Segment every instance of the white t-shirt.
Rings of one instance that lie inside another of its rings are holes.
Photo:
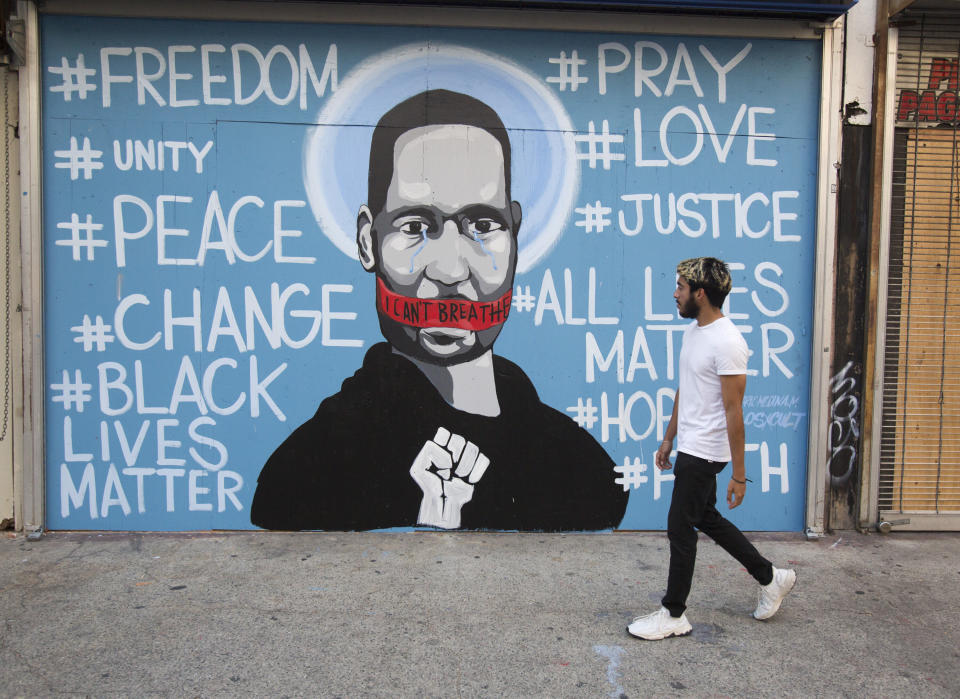
[[[721,376],[746,374],[748,357],[747,344],[730,319],[725,316],[701,327],[694,320],[684,331],[679,363],[678,451],[712,461],[726,462],[731,460],[721,388]]]

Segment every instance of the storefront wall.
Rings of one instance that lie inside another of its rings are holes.
[[[958,141],[957,116],[958,64],[960,60],[960,13],[952,10],[929,11],[918,7],[898,15],[896,81],[894,87],[894,141],[891,168],[892,187],[883,376],[883,403],[878,481],[879,519],[902,529],[935,530],[960,530],[960,415],[955,406],[960,390],[960,354],[957,350],[957,332],[951,322],[958,307],[958,235],[960,176],[957,166]]]
[[[730,262],[734,288],[724,308],[751,349],[745,400],[747,499],[731,517],[745,530],[800,530],[806,523],[814,327],[822,41],[808,38],[386,26],[297,22],[188,21],[47,15],[41,17],[46,524],[51,529],[192,530],[249,528],[258,475],[280,444],[263,498],[266,526],[322,528],[662,529],[673,477],[656,469],[653,457],[672,411],[683,329],[672,297],[678,260],[707,254]],[[458,400],[483,413],[493,374],[501,415],[481,417],[451,410],[419,372],[408,373],[383,343],[385,334],[395,348],[412,350],[442,392],[451,374],[443,365],[494,344],[499,361]],[[438,91],[402,116],[399,143],[370,153],[374,127],[385,112],[418,93],[442,90],[466,94],[483,104],[471,108]],[[506,140],[486,130],[420,125],[449,108],[457,125],[486,105],[504,122]],[[428,330],[408,348],[411,323],[450,325],[458,317],[458,333]],[[377,278],[391,286],[378,321]],[[495,176],[509,149],[511,184]],[[445,296],[446,302],[409,302],[417,296]],[[284,508],[317,519],[283,519]],[[417,153],[412,171],[401,156]]]

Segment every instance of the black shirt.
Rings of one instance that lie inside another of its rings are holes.
[[[251,511],[251,523],[265,528],[292,530],[357,530],[415,526],[423,493],[410,474],[410,466],[426,441],[434,438],[440,426],[473,442],[491,462],[461,512],[461,529],[572,531],[607,529],[619,525],[629,496],[614,480],[613,462],[601,446],[569,417],[540,402],[534,386],[518,366],[494,355],[494,372],[501,414],[495,418],[467,413],[451,407],[415,365],[381,342],[367,351],[362,368],[344,382],[340,392],[323,400],[314,416],[298,428],[276,449],[260,473]]]

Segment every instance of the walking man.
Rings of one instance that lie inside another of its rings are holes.
[[[679,385],[669,426],[654,459],[661,470],[673,468],[669,460],[674,438],[678,437],[675,477],[668,519],[670,558],[667,588],[660,610],[633,621],[627,628],[631,635],[651,641],[690,634],[692,627],[685,614],[694,569],[699,529],[712,538],[747,569],[760,585],[757,607],[752,616],[760,621],[772,617],[796,582],[796,571],[774,568],[733,524],[716,511],[716,476],[732,461],[732,473],[727,489],[727,503],[731,510],[742,503],[746,488],[742,400],[745,392],[748,351],[746,343],[730,319],[723,315],[721,307],[732,286],[727,264],[715,258],[704,257],[685,260],[677,265],[678,282],[674,295],[680,316],[694,320],[684,332],[679,364]]]

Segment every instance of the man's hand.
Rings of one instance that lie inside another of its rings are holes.
[[[672,464],[669,460],[670,454],[672,450],[672,441],[663,440],[655,455],[655,465],[661,470],[668,470],[672,468]]]
[[[741,504],[744,498],[746,485],[745,483],[740,483],[731,478],[728,485],[727,494],[727,500],[729,509],[733,509]]]
[[[462,506],[471,500],[475,484],[480,480],[490,463],[488,458],[480,452],[478,447],[457,434],[452,434],[446,429],[440,426],[433,440],[426,441],[411,466],[410,473],[423,492],[417,523],[447,529],[459,528],[461,519],[460,515]]]

